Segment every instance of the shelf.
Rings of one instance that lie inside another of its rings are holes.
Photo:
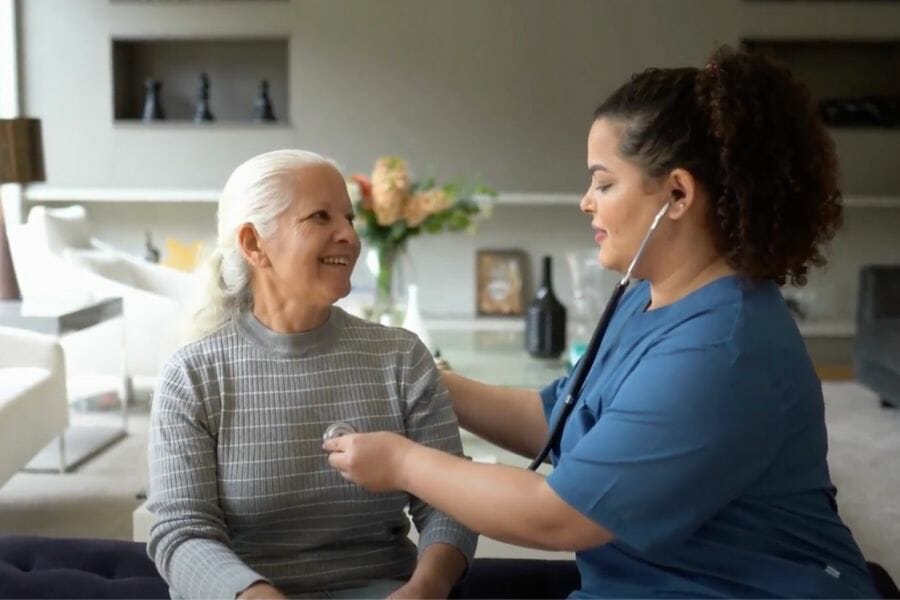
[[[508,332],[524,332],[524,316],[506,319],[493,318],[458,317],[440,316],[423,316],[423,320],[430,331]],[[815,338],[825,337],[844,338],[851,338],[855,336],[856,328],[854,320],[846,319],[830,319],[824,320],[797,321],[798,328],[804,337]]]
[[[24,193],[27,200],[37,202],[139,202],[154,203],[187,202],[214,203],[218,201],[220,190],[212,188],[190,188],[186,189],[164,188],[153,189],[141,188],[111,188],[61,187],[44,184],[31,184],[26,187]],[[509,192],[501,192],[496,200],[498,205],[537,206],[567,206],[576,207],[582,196],[575,194],[556,194]],[[849,208],[886,209],[900,209],[900,196],[858,195],[847,195],[844,199],[844,207]]]
[[[846,196],[843,201],[845,208],[861,208],[884,209],[900,209],[900,196],[891,196],[859,195],[857,196]]]
[[[77,188],[60,187],[44,184],[31,184],[25,188],[24,194],[27,200],[35,202],[145,202],[149,203],[162,202],[217,202],[221,190],[196,188],[187,189],[151,188]],[[500,193],[496,201],[499,205],[568,205],[576,208],[581,196],[575,194],[513,193]]]
[[[35,202],[137,202],[160,203],[178,202],[211,203],[218,202],[220,191],[213,189],[149,189],[127,188],[67,188],[32,184],[25,188],[24,195],[27,200]]]
[[[900,38],[900,3],[884,1],[849,1],[845,2],[825,1],[769,1],[739,2],[740,36],[764,39],[804,39],[811,40],[832,39],[855,40],[879,40]]]
[[[140,119],[114,119],[113,124],[114,129],[121,130],[133,130],[164,131],[173,130],[182,131],[191,130],[208,132],[213,131],[241,130],[252,129],[283,129],[288,130],[294,127],[287,121],[264,122],[255,122],[244,120],[217,120],[213,122],[203,122],[197,123],[191,120],[183,119],[173,119],[158,121],[144,121]]]
[[[495,332],[524,332],[525,326],[525,316],[520,316],[501,318],[497,317],[435,316],[423,315],[423,322],[430,331],[472,331]]]
[[[114,121],[140,121],[145,101],[145,83],[150,79],[160,81],[159,100],[167,119],[193,124],[200,73],[207,73],[209,80],[209,107],[216,120],[208,125],[233,122],[249,122],[253,114],[254,102],[259,93],[261,79],[269,82],[269,95],[276,118],[288,119],[288,42],[286,37],[207,38],[196,37],[174,38],[114,38],[111,43],[114,108]]]
[[[582,196],[578,194],[548,193],[518,192],[501,192],[497,199],[497,204],[508,205],[544,205],[565,206],[570,205],[576,207],[582,198]]]
[[[789,66],[796,76],[808,86],[815,100],[869,97],[900,97],[900,82],[890,75],[900,69],[900,38],[880,40],[870,39],[857,40],[805,39],[744,36],[741,41],[744,46],[769,56]]]

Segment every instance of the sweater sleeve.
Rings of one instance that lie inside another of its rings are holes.
[[[450,404],[447,390],[443,384],[431,355],[420,339],[416,338],[404,354],[401,377],[402,393],[405,403],[405,424],[407,437],[420,444],[459,456],[463,455],[457,420]],[[459,549],[471,565],[477,543],[477,535],[443,513],[434,509],[414,496],[410,496],[410,512],[419,534],[419,553],[433,543],[441,542],[452,545]]]
[[[163,368],[151,410],[151,429],[149,442],[150,480],[148,507],[155,517],[148,544],[148,553],[176,596],[187,598],[232,598],[255,582],[267,580],[246,565],[233,551],[218,496],[216,457],[216,437],[211,430],[206,409],[202,400],[202,386],[193,382],[187,367],[174,359]]]

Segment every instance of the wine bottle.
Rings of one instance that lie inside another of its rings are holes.
[[[542,282],[526,314],[525,348],[530,355],[537,358],[558,358],[564,350],[566,345],[566,309],[557,299],[552,288],[552,257],[544,256],[542,260]]]

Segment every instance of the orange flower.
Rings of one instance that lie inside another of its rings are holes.
[[[393,157],[382,157],[377,160],[373,171],[372,183],[373,209],[378,223],[383,226],[391,225],[401,218],[405,204],[410,192],[410,179],[406,163],[401,159]]]
[[[422,223],[429,215],[426,209],[426,201],[424,197],[425,193],[418,193],[409,198],[404,208],[404,212],[403,216],[407,223],[411,227],[416,227]]]
[[[351,175],[351,180],[357,184],[360,194],[360,199],[362,207],[367,210],[372,210],[373,206],[372,188],[372,184],[370,179],[364,175],[360,174]]]
[[[439,188],[433,188],[422,193],[422,207],[427,216],[438,213],[450,207],[453,203],[453,198],[448,194]]]

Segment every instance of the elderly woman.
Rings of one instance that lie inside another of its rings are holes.
[[[339,597],[446,597],[473,555],[476,538],[470,531],[406,493],[369,493],[348,482],[330,468],[321,446],[324,432],[333,422],[348,422],[356,431],[392,431],[434,448],[461,455],[457,424],[441,380],[424,345],[412,333],[363,321],[332,305],[350,292],[350,276],[361,249],[344,180],[332,162],[306,151],[282,150],[257,156],[240,165],[228,180],[218,207],[218,244],[210,260],[211,275],[202,308],[194,317],[196,341],[176,351],[162,372],[152,411],[149,506],[156,518],[147,549],[175,597],[283,598],[285,594]],[[420,535],[418,553],[408,538],[407,504]]]

